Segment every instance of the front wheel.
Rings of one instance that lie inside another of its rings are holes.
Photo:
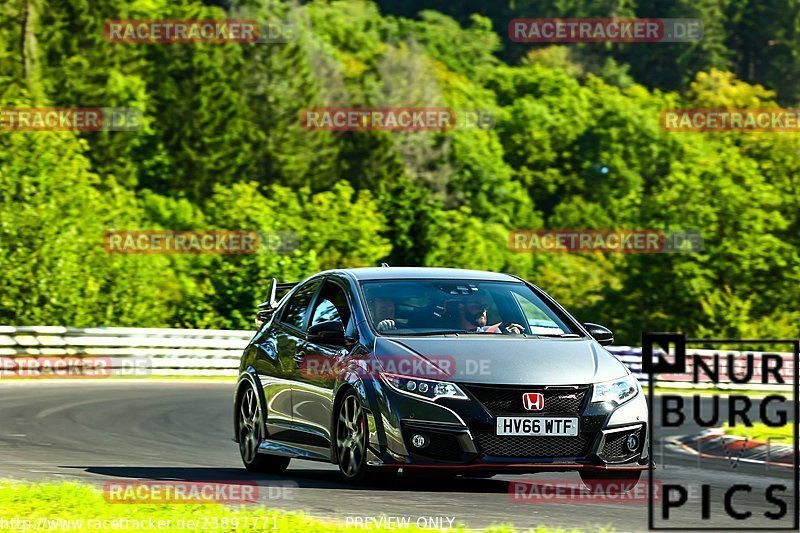
[[[239,449],[243,464],[248,471],[264,473],[281,473],[289,466],[290,458],[270,455],[260,454],[258,450],[262,440],[264,423],[262,410],[255,390],[249,383],[241,395],[237,407]]]
[[[368,432],[366,418],[360,399],[354,390],[347,391],[339,404],[335,427],[336,457],[340,475],[345,481],[353,483],[363,483],[373,479],[373,470],[366,465],[367,437]]]
[[[582,472],[580,474],[582,481],[586,488],[593,494],[606,494],[611,495],[626,494],[633,490],[640,480],[641,475],[641,471],[593,472]]]

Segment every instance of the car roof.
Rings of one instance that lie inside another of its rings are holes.
[[[519,279],[510,275],[477,270],[446,268],[418,267],[365,267],[330,271],[330,273],[340,272],[348,274],[359,281],[374,280],[424,279],[460,279],[483,281],[507,281],[519,283]]]

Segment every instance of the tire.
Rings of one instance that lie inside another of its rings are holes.
[[[259,453],[258,449],[264,435],[263,431],[264,425],[263,413],[258,396],[252,385],[248,384],[238,399],[236,412],[240,455],[247,471],[262,473],[281,473],[287,468],[290,462],[290,458],[281,456],[269,455]]]
[[[585,487],[593,494],[607,494],[612,495],[625,494],[633,490],[640,480],[641,476],[641,471],[616,472],[586,472],[580,471],[581,479]]]
[[[359,484],[370,482],[376,480],[375,470],[366,464],[368,431],[366,417],[363,406],[359,397],[354,390],[349,389],[338,404],[334,428],[335,456],[340,476],[345,482]]]

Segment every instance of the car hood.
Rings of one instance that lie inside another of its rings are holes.
[[[415,376],[444,379],[464,383],[522,385],[574,385],[594,383],[617,378],[628,374],[628,370],[621,362],[592,339],[558,339],[502,338],[479,335],[463,336],[401,338],[397,337],[377,337],[375,345],[375,354],[386,371]]]

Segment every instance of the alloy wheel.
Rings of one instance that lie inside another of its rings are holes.
[[[255,392],[252,387],[248,387],[240,402],[239,423],[239,443],[240,451],[243,461],[247,464],[252,463],[256,458],[261,440],[261,413],[258,401]]]
[[[359,401],[355,394],[350,394],[344,398],[339,410],[339,416],[337,420],[337,452],[339,464],[342,472],[347,478],[353,478],[358,475],[365,452],[365,417]]]

